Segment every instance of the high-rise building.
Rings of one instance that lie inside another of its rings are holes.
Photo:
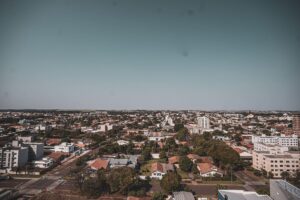
[[[294,134],[298,134],[296,135],[300,136],[300,114],[297,114],[293,116],[293,128]]]
[[[39,160],[43,158],[44,150],[44,144],[42,143],[38,143],[26,142],[28,143],[23,143],[22,146],[27,147],[28,147],[29,152],[28,157],[28,161]]]
[[[202,116],[204,117],[199,117],[197,118],[198,126],[202,129],[210,129],[210,121],[208,117]]]
[[[8,169],[20,167],[25,166],[28,160],[28,147],[20,147],[8,146],[6,147],[0,148],[0,168],[10,168]]]

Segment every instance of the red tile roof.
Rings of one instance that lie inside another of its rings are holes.
[[[96,170],[103,169],[107,169],[108,167],[109,162],[108,160],[96,159],[95,161],[90,164],[90,166],[91,168]]]

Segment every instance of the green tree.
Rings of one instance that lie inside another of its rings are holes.
[[[165,200],[165,195],[161,192],[154,192],[153,197],[152,195],[152,200]]]
[[[199,172],[198,167],[197,169],[197,164],[193,164],[192,170],[193,174],[198,174]]]
[[[166,159],[167,157],[166,153],[163,149],[162,152],[161,150],[159,155],[160,159]]]
[[[181,178],[177,173],[173,172],[168,172],[168,173],[164,175],[160,183],[160,184],[162,188],[165,192],[170,193],[173,191],[177,191],[181,189],[181,183],[180,185],[181,179]]]
[[[179,124],[175,124],[174,129],[175,132],[177,132],[181,129],[184,128],[184,125],[180,123]]]
[[[182,156],[179,161],[179,166],[181,170],[186,172],[190,172],[193,166],[193,162],[186,156]]]
[[[110,190],[111,193],[115,193],[118,192],[125,195],[128,193],[128,189],[130,185],[134,183],[135,179],[137,178],[135,173],[134,170],[128,167],[120,167],[122,168],[118,168],[112,169],[108,177]]]
[[[288,179],[290,176],[289,172],[285,171],[284,170],[281,174],[281,177],[284,179]]]
[[[148,147],[147,147],[143,149],[141,155],[143,160],[146,161],[150,160],[151,158],[151,149]]]
[[[182,128],[177,132],[176,137],[179,141],[187,141],[189,134],[188,129],[186,128]]]

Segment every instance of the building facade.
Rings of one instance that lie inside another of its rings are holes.
[[[252,155],[253,163],[253,168],[254,168],[258,170],[264,170],[269,173],[271,171],[275,178],[277,178],[281,177],[281,173],[283,172],[287,172],[291,175],[293,176],[296,172],[296,171],[300,169],[300,165],[299,164],[300,160],[300,156],[299,152],[296,151],[292,152],[285,152],[282,154],[272,154],[268,151],[253,151]]]
[[[28,160],[28,147],[15,147],[12,146],[8,147],[4,147],[0,149],[0,168],[4,169],[6,168],[10,169],[20,167],[25,166]]]
[[[294,115],[293,118],[293,130],[294,134],[298,135],[299,137],[300,135],[300,114],[296,114],[298,115]]]

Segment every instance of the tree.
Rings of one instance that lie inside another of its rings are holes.
[[[197,164],[193,164],[192,170],[193,174],[198,174],[199,172],[198,167],[197,169]]]
[[[186,156],[182,156],[179,161],[179,166],[181,170],[186,172],[190,172],[193,166],[193,162]]]
[[[174,129],[175,132],[177,132],[181,129],[184,128],[184,125],[180,123],[179,124],[175,124]]]
[[[177,132],[176,137],[179,141],[186,141],[187,140],[189,135],[188,130],[187,128],[182,128]]]
[[[285,171],[284,170],[281,174],[281,177],[284,179],[288,179],[290,176],[289,172]]]
[[[271,179],[275,176],[274,175],[271,171],[269,172],[268,173],[268,178]]]
[[[120,167],[122,168],[118,168],[112,169],[108,177],[109,182],[110,192],[114,193],[118,192],[125,195],[127,194],[129,186],[134,183],[135,179],[137,178],[135,173],[134,170],[128,167]]]
[[[162,150],[159,155],[160,159],[166,159],[167,157],[166,152],[163,150]]]
[[[153,197],[152,195],[152,200],[165,200],[165,195],[161,192],[154,192]]]
[[[150,160],[151,158],[151,149],[147,147],[143,149],[141,155],[143,160],[146,161]]]
[[[181,186],[180,181],[181,183],[181,178],[177,173],[173,172],[168,172],[168,173],[164,175],[160,183],[160,184],[162,188],[165,192],[170,193],[173,191],[177,191],[180,190]]]

